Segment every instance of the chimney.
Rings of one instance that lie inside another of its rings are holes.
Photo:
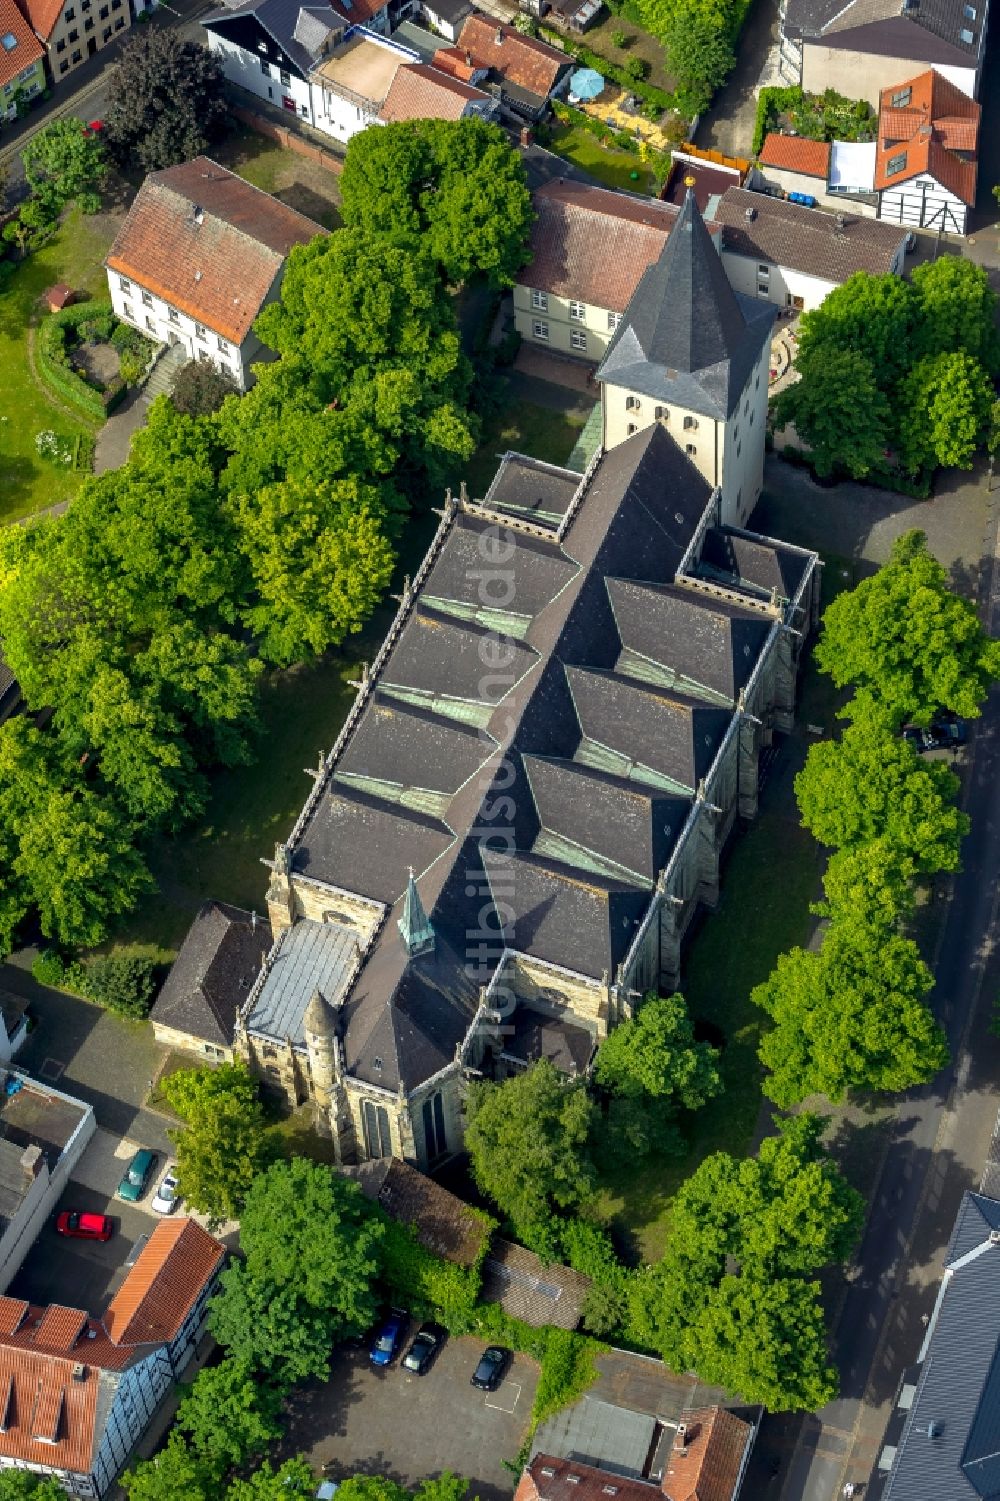
[[[843,213],[837,213],[835,217],[835,223],[837,231],[842,231],[846,229],[846,219]]]
[[[257,927],[258,915],[254,909],[251,914],[251,928],[254,933]]]
[[[992,1230],[989,1235],[989,1244],[992,1246],[1000,1246],[1000,1231]]]
[[[472,68],[473,64],[472,53],[467,49],[465,52],[465,62],[467,67]]]
[[[745,210],[745,217],[748,222],[752,222],[757,216],[757,211],[755,207],[751,206]]]
[[[204,210],[200,205],[194,204],[193,209],[192,217],[194,225],[199,226],[203,223],[204,217]]]
[[[22,1169],[27,1179],[32,1180],[39,1176],[44,1166],[44,1158],[41,1148],[35,1144],[30,1144],[23,1152],[20,1160]]]
[[[495,35],[495,42],[497,46],[502,45],[504,39],[502,27],[498,24]]]

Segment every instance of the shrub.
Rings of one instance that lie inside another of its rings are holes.
[[[31,967],[32,978],[39,984],[81,995],[83,994],[83,968],[77,961],[66,961],[57,951],[50,949],[43,949],[34,960]]]
[[[627,61],[625,65],[625,73],[633,83],[641,81],[648,77],[650,70],[650,66],[642,57],[632,56]]]
[[[36,434],[35,441],[35,449],[41,457],[56,465],[72,465],[74,456],[73,446],[70,440],[61,437],[50,429],[45,429]]]
[[[176,410],[190,416],[208,415],[218,410],[227,396],[238,393],[237,384],[230,373],[207,361],[193,360],[185,364],[177,374],[171,394],[171,399]]]
[[[619,49],[623,49],[627,48],[630,39],[626,33],[620,29],[616,29],[611,32],[611,41],[614,46]]]
[[[150,957],[139,954],[113,954],[96,958],[86,965],[84,972],[84,995],[118,1015],[140,1020],[147,1018],[156,987],[156,965]]]

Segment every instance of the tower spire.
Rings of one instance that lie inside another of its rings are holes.
[[[414,957],[433,950],[435,942],[434,930],[423,906],[417,887],[412,866],[408,870],[408,879],[404,899],[402,914],[397,924],[410,957]]]

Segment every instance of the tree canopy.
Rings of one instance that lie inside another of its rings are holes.
[[[934,983],[914,941],[858,916],[842,915],[827,931],[818,952],[795,948],[779,957],[773,973],[752,991],[752,997],[776,1022],[761,1044],[760,1057],[771,1072],[764,1085],[765,1093],[785,1109],[817,1092],[839,1102],[850,1089],[901,1091],[930,1080],[949,1061],[945,1037],[924,1000]]]
[[[32,1501],[64,1501],[66,1492],[54,1477],[42,1477],[26,1470],[5,1469],[0,1474],[0,1501]]]
[[[695,1370],[701,1379],[775,1410],[818,1407],[836,1392],[836,1376],[828,1361],[822,1307],[814,1272],[849,1255],[862,1224],[864,1205],[820,1146],[823,1118],[805,1114],[776,1123],[778,1135],[764,1139],[756,1158],[738,1159],[722,1152],[709,1156],[680,1188],[672,1206],[671,1235],[663,1260],[640,1274],[632,1288],[632,1326],[638,1336],[676,1370]]]
[[[257,1377],[248,1363],[230,1358],[218,1365],[202,1368],[179,1404],[172,1431],[183,1436],[205,1470],[219,1484],[226,1474],[252,1456],[262,1453],[281,1433],[280,1398],[268,1385]]]
[[[500,127],[474,116],[456,120],[421,120],[392,123],[379,131],[361,131],[349,141],[341,183],[344,222],[348,226],[385,235],[426,251],[447,283],[458,284],[476,275],[487,277],[494,287],[511,287],[525,259],[533,211],[522,160]]]
[[[595,1110],[582,1081],[567,1082],[546,1059],[500,1084],[476,1083],[471,1086],[467,1104],[466,1145],[477,1184],[509,1219],[519,1238],[541,1254],[558,1255],[558,1241],[553,1219],[556,1211],[574,1209],[591,1195],[595,1175],[586,1148]]]
[[[945,764],[924,760],[909,742],[869,714],[854,720],[839,741],[821,741],[811,746],[803,768],[796,778],[795,789],[803,823],[820,842],[835,849],[854,848],[877,840],[896,851],[916,874],[958,869],[960,841],[969,830],[969,818],[953,804],[959,781]]]
[[[227,396],[238,394],[238,387],[232,374],[207,360],[193,359],[181,367],[174,380],[170,395],[170,400],[178,412],[190,416],[209,415],[218,409]]]
[[[21,152],[25,177],[29,188],[56,212],[71,200],[83,200],[86,206],[96,206],[92,201],[107,175],[104,149],[99,135],[73,116],[54,119],[32,137]]]
[[[105,114],[103,135],[112,156],[121,164],[137,164],[146,172],[162,169],[197,157],[226,132],[227,110],[223,92],[223,75],[217,56],[196,41],[184,41],[176,30],[147,28],[131,34],[112,76],[109,105]]]
[[[925,725],[943,708],[968,718],[976,717],[994,679],[1000,674],[1000,643],[985,635],[973,604],[950,590],[943,567],[929,552],[923,532],[913,531],[896,540],[889,561],[874,575],[834,599],[824,614],[822,635],[815,649],[816,661],[838,687],[852,686],[876,698],[887,718],[897,725],[908,719]]]
[[[163,1096],[185,1123],[183,1130],[169,1132],[177,1148],[177,1167],[179,1191],[190,1205],[218,1225],[238,1216],[256,1177],[266,1161],[268,1151],[257,1084],[242,1062],[193,1069],[182,1069],[166,1076],[161,1085]]]
[[[796,366],[800,379],[780,393],[776,405],[777,426],[793,423],[809,449],[818,474],[841,472],[859,478],[876,471],[889,476],[895,463],[912,476],[925,476],[938,464],[970,468],[975,450],[988,436],[993,375],[1000,366],[1000,345],[995,318],[997,300],[983,268],[955,257],[946,256],[916,269],[909,283],[894,274],[856,273],[801,318]]]
[[[254,1179],[241,1214],[240,1245],[245,1258],[222,1273],[222,1290],[210,1306],[210,1326],[217,1340],[229,1350],[231,1357],[268,1374],[280,1390],[327,1373],[333,1341],[365,1331],[373,1321],[379,1304],[374,1286],[382,1228],[355,1184],[304,1158],[274,1164]]]

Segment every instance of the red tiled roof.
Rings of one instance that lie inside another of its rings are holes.
[[[110,1339],[119,1346],[166,1342],[174,1338],[206,1284],[220,1266],[225,1254],[224,1247],[190,1218],[159,1222],[152,1231],[145,1247],[103,1316],[103,1324]]]
[[[11,82],[26,68],[44,56],[44,50],[28,21],[12,0],[0,0],[0,36],[13,36],[15,45],[9,50],[5,47],[0,47],[0,88]],[[49,26],[49,30],[61,11],[62,5],[61,1],[56,6]]]
[[[709,1409],[693,1410],[686,1414],[683,1434],[678,1430],[662,1479],[662,1492],[668,1501],[731,1501],[747,1449],[753,1435],[752,1427],[727,1409],[716,1406]]]
[[[97,1402],[100,1375],[91,1365],[80,1365],[71,1359],[0,1346],[0,1401],[4,1405],[3,1428],[0,1432],[0,1456],[22,1462],[77,1473],[88,1473],[92,1466]]]
[[[379,112],[379,118],[386,123],[419,119],[460,119],[471,101],[489,102],[488,95],[428,64],[403,65],[397,69],[388,93]]]
[[[36,1344],[51,1350],[71,1350],[75,1344],[87,1321],[87,1315],[83,1310],[53,1304],[47,1308],[35,1332],[34,1339]]]
[[[238,346],[245,339],[290,249],[325,232],[322,227],[203,156],[176,167],[148,175],[105,261],[109,269],[137,282]]]
[[[976,153],[982,107],[932,68],[910,81],[881,91],[874,188],[882,191],[926,173],[968,205],[975,202],[977,169]],[[903,156],[902,169],[889,173],[888,163]],[[907,95],[905,102],[893,103]]]
[[[466,19],[458,40],[458,49],[463,53],[468,51],[479,66],[491,69],[514,85],[542,98],[548,97],[562,69],[571,61],[565,55],[553,48],[532,38],[522,35],[513,28],[475,12]]]
[[[776,133],[768,133],[765,138],[759,157],[760,164],[820,178],[825,182],[828,178],[831,149],[830,143]]]
[[[27,1301],[5,1296],[0,1296],[0,1337],[12,1334],[23,1321],[29,1309],[29,1305]]]
[[[620,1476],[590,1465],[538,1453],[523,1472],[513,1501],[604,1501],[604,1487],[610,1484],[616,1486],[615,1501],[657,1501],[657,1489],[649,1482]]]
[[[455,46],[438,50],[434,55],[433,65],[437,70],[446,72],[452,76],[467,82],[471,80],[477,72],[482,71],[475,63],[462,47]]]
[[[534,289],[588,303],[620,313],[624,311],[646,268],[658,259],[678,214],[677,208],[654,199],[637,199],[611,190],[559,180],[542,187],[534,196],[537,217],[531,235],[532,259],[521,274],[522,282]]]

